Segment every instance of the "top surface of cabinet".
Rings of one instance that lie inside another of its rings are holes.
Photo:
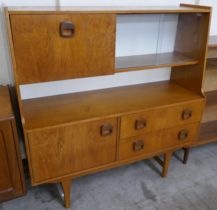
[[[74,93],[54,96],[25,100],[23,102],[23,110],[25,122],[25,129],[34,129],[42,127],[59,125],[65,123],[82,121],[95,119],[101,119],[110,116],[110,117],[119,116],[123,114],[129,114],[137,111],[148,110],[158,107],[167,107],[171,105],[193,101],[204,100],[201,96],[190,91],[172,82],[164,81],[165,82],[160,82],[122,87],[94,91],[90,91],[79,93]]]
[[[13,117],[13,113],[10,101],[10,97],[8,88],[4,86],[0,86],[0,121],[3,120],[8,119]]]
[[[197,12],[201,13],[205,13],[210,11],[209,7],[200,6],[196,6],[192,7],[191,5],[183,4],[179,5],[181,6],[85,6],[63,7],[9,7],[8,9],[11,14],[25,14],[34,13],[39,14],[48,12],[49,13],[67,12],[74,13],[88,12],[93,13],[114,13],[118,14],[125,13],[156,13],[197,13]]]

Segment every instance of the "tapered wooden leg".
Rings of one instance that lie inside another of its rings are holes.
[[[172,152],[168,152],[164,154],[164,160],[161,160],[161,158],[157,156],[154,157],[154,158],[157,162],[158,163],[162,166],[162,177],[166,177],[167,175],[168,170],[170,162],[173,152],[171,151]]]
[[[173,152],[168,152],[164,154],[164,160],[163,164],[162,177],[166,177],[167,175],[168,170],[170,162],[172,155]]]
[[[188,160],[189,156],[190,148],[183,148],[184,152],[183,160],[183,164],[186,164]]]
[[[71,204],[71,198],[70,200],[71,190],[71,180],[64,180],[66,181],[62,181],[61,184],[64,194],[64,204],[66,208],[70,208]]]

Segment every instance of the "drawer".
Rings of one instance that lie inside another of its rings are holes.
[[[126,159],[135,156],[149,154],[151,155],[153,153],[155,154],[164,150],[168,148],[178,146],[182,147],[182,145],[189,143],[194,140],[195,140],[197,135],[198,131],[199,124],[192,124],[185,126],[181,126],[174,128],[160,131],[146,134],[130,138],[120,140],[119,151],[119,156],[118,154],[119,159]]]
[[[121,117],[121,125],[120,138],[125,138],[156,131],[163,129],[174,127],[181,125],[198,122],[201,120],[204,104],[203,100],[195,102],[182,104],[181,104],[164,108],[155,109],[134,114],[128,115]]]
[[[116,23],[114,14],[33,14],[21,15],[10,15],[11,26],[13,41],[14,51],[16,62],[16,71],[18,83],[32,83],[83,77],[113,74],[114,72],[115,46],[115,31]]]
[[[114,161],[116,158],[116,150],[117,118],[112,118],[103,120],[85,123],[66,125],[56,127],[46,128],[42,130],[34,130],[26,133],[27,137],[28,152],[32,175],[32,183],[39,183],[42,181],[70,174],[79,171]]]

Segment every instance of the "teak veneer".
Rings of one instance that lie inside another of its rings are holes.
[[[8,23],[8,32],[21,117],[32,184],[37,185],[44,183],[61,183],[64,193],[65,206],[70,208],[70,192],[71,180],[76,177],[108,169],[152,157],[163,167],[162,176],[166,177],[172,153],[176,150],[193,144],[197,138],[205,102],[205,98],[202,89],[204,70],[206,59],[209,26],[211,11],[211,7],[181,4],[180,7],[112,7],[22,8],[6,8],[6,16]],[[115,57],[116,22],[118,15],[130,15],[132,14],[178,14],[178,22],[175,43],[173,52],[133,56]],[[140,70],[161,68],[164,67],[171,67],[171,76],[169,81],[160,82],[76,93],[22,100],[20,90],[20,85],[42,82],[102,75],[111,75],[119,72]],[[158,157],[163,154],[163,161]]]
[[[24,176],[18,140],[17,130],[13,112],[9,92],[8,87],[0,86],[0,144],[0,202],[14,198],[23,195],[25,192]]]

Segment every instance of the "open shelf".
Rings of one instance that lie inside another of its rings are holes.
[[[196,145],[205,144],[217,140],[217,49],[217,36],[211,36],[209,40],[209,53],[207,61],[207,63],[204,81],[204,87],[206,98],[206,105],[203,116],[200,133],[199,140],[196,144]]]
[[[216,58],[217,56],[217,36],[210,36],[208,47],[209,47],[208,52],[208,58]]]
[[[215,107],[217,108],[217,90],[214,91],[206,92],[207,102],[206,101],[206,106],[210,108]]]
[[[199,145],[202,144],[211,143],[209,142],[217,141],[217,120],[215,121],[204,123],[201,124],[200,132],[198,140],[198,141],[195,143]]]
[[[27,129],[50,126],[70,122],[74,122],[113,116],[119,116],[124,113],[125,114],[132,113],[136,110],[151,109],[164,106],[170,106],[179,103],[203,99],[202,97],[170,81],[166,81],[162,82],[158,82],[146,84],[142,84],[108,89],[76,93],[32,99],[23,100],[23,113],[25,121],[25,128]]]
[[[216,83],[217,79],[217,58],[209,58],[211,59],[207,59],[207,65],[205,75],[204,81],[204,85],[203,87],[206,92],[212,91],[217,89],[217,81]]]
[[[128,71],[130,70],[149,69],[153,68],[172,67],[178,66],[193,65],[198,63],[198,61],[197,60],[190,57],[188,57],[180,53],[174,52],[170,52],[172,53],[159,53],[155,54],[139,55],[127,56],[117,57],[116,60],[116,64],[115,69],[116,67],[116,72]]]
[[[204,123],[206,123],[212,121],[216,121],[217,119],[217,90],[214,91],[206,92],[206,105],[203,116],[202,121]]]

